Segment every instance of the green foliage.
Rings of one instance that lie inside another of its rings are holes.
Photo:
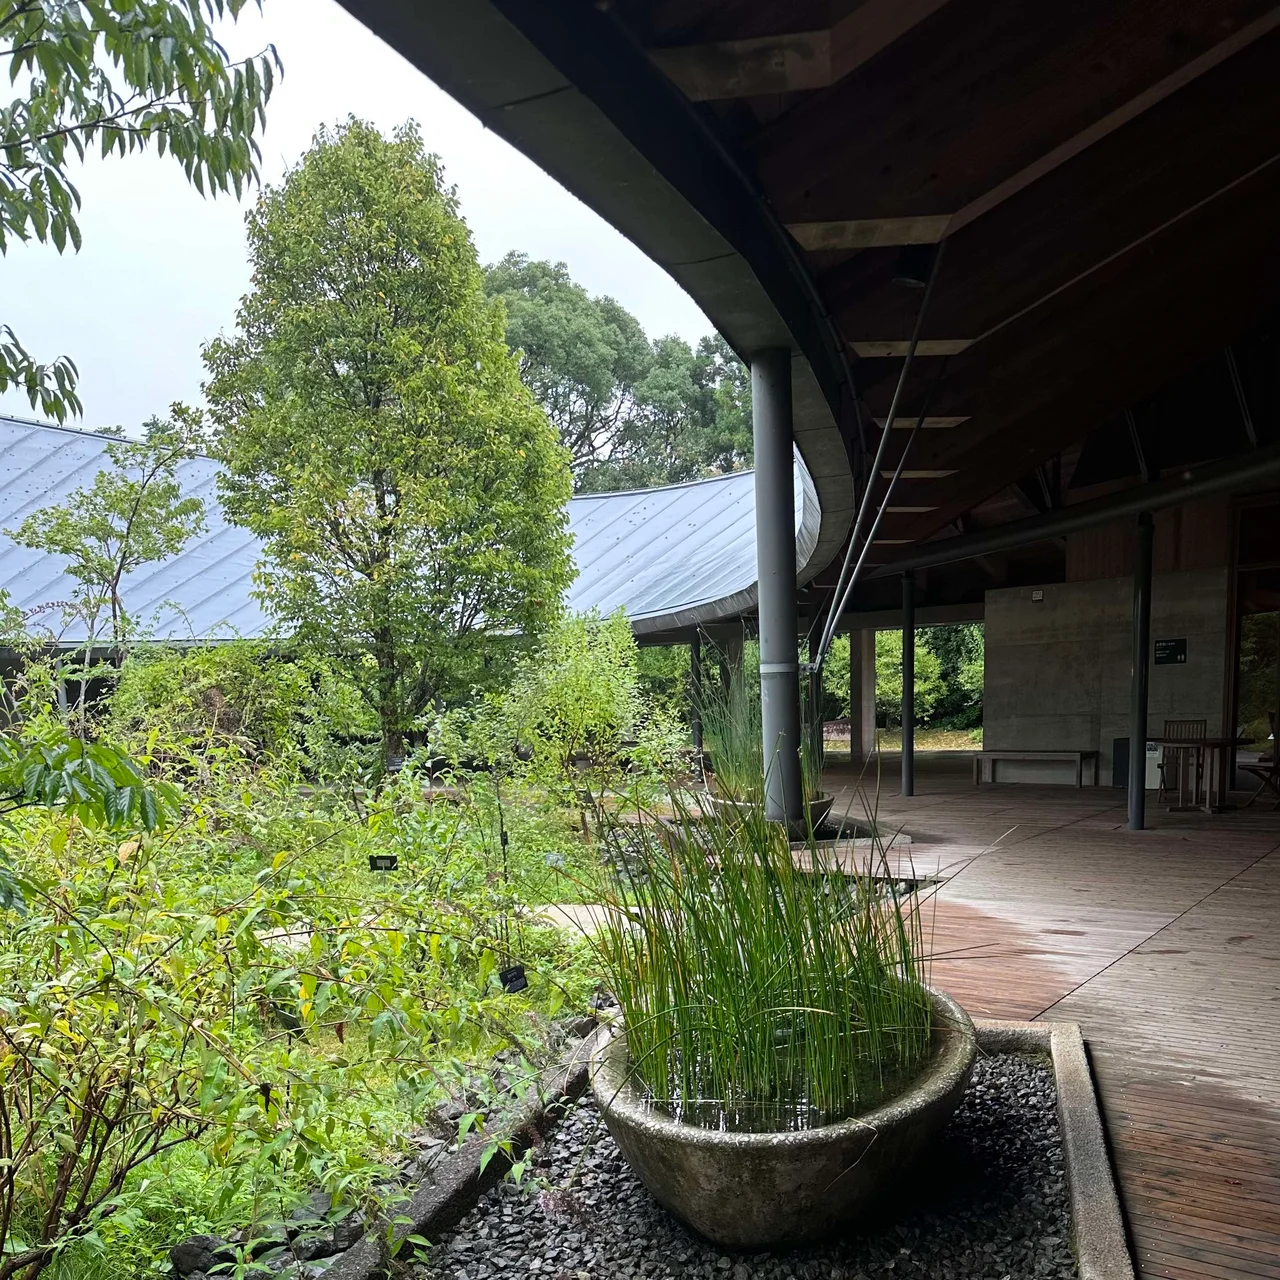
[[[1280,697],[1280,613],[1246,615],[1242,620],[1240,634],[1238,717],[1239,730],[1252,742],[1267,745],[1272,731],[1269,715],[1275,714]]]
[[[941,727],[961,729],[975,728],[981,724],[984,675],[984,629],[979,622],[943,627],[929,627],[920,632],[923,644],[938,657],[942,690],[931,711],[930,724]]]
[[[175,805],[177,797],[172,787],[150,787],[128,756],[108,744],[70,737],[56,729],[45,728],[36,736],[0,735],[0,805],[0,815],[22,808],[40,806],[73,815],[81,824],[116,830],[136,825],[150,832],[163,828],[167,811]]]
[[[675,335],[649,341],[636,318],[610,297],[592,297],[570,278],[565,265],[533,260],[514,251],[486,270],[486,289],[506,305],[508,342],[520,355],[521,375],[554,424],[570,456],[576,489],[595,492],[673,483],[733,469],[750,463],[751,445],[749,373],[719,336],[702,338],[695,350]]]
[[[649,368],[636,389],[636,410],[631,429],[608,457],[597,461],[584,470],[578,487],[589,492],[654,486],[696,479],[749,465],[752,457],[749,372],[719,335],[702,338],[695,350],[676,335],[653,340]]]
[[[520,353],[520,374],[558,432],[576,474],[600,456],[608,456],[630,428],[636,389],[649,364],[650,348],[638,321],[611,297],[592,298],[570,278],[565,265],[532,260],[513,251],[485,271],[485,288],[491,297],[501,298],[506,308],[506,335],[512,349]]]
[[[688,647],[683,645],[648,645],[638,647],[637,667],[642,695],[648,705],[661,710],[673,723],[688,723],[690,711],[690,655]]]
[[[563,615],[516,668],[508,690],[489,699],[488,713],[473,729],[468,742],[475,750],[482,735],[487,741],[479,753],[494,764],[517,773],[562,800],[571,800],[586,786],[597,790],[615,786],[631,770],[655,780],[672,767],[684,735],[676,721],[643,695],[639,667],[639,651],[624,611],[620,610],[604,619],[596,613]],[[464,709],[454,719],[466,721],[473,714]]]
[[[346,664],[379,720],[387,762],[401,756],[405,731],[425,709],[495,682],[520,636],[533,637],[554,617],[571,574],[563,507],[569,492],[568,468],[545,416],[519,381],[517,362],[505,348],[502,307],[486,300],[473,246],[451,190],[411,124],[386,139],[369,125],[353,120],[335,131],[324,131],[278,187],[266,190],[246,222],[254,285],[241,303],[236,336],[216,339],[205,350],[219,453],[227,466],[221,490],[227,514],[263,538],[269,557],[258,582],[262,600],[296,636]]]
[[[133,827],[158,832],[176,812],[180,796],[174,786],[145,777],[134,760],[115,744],[78,737],[52,708],[57,676],[53,659],[39,657],[23,636],[8,635],[7,642],[24,662],[7,686],[7,728],[0,735],[0,825],[11,831],[22,810],[52,811],[86,829],[118,830]],[[0,847],[0,911],[25,909],[25,896],[21,880],[4,849]],[[0,614],[8,625],[16,622],[5,592],[0,592]]]
[[[981,723],[984,658],[983,631],[981,624],[963,624],[952,626],[917,629],[915,653],[916,723],[945,728],[974,728]],[[901,631],[880,631],[876,633],[876,701],[878,722],[891,728],[901,724],[902,646]],[[841,715],[850,713],[850,639],[847,633],[835,636],[824,666],[824,688],[838,702]]]
[[[59,252],[82,243],[77,219],[80,197],[69,176],[70,164],[92,152],[123,155],[151,147],[171,153],[200,193],[239,192],[257,177],[258,134],[279,65],[274,49],[234,64],[213,34],[214,21],[239,15],[247,0],[153,0],[129,5],[107,0],[0,0],[0,56],[8,59],[9,80],[22,90],[0,113],[3,159],[0,163],[0,253],[14,240],[52,242]],[[46,365],[34,361],[8,326],[0,326],[0,392],[19,387],[44,414],[61,420],[82,408],[75,393],[76,367],[66,356]]]
[[[876,636],[876,696],[877,720],[888,727],[899,725],[902,719],[902,631],[877,631]],[[933,708],[943,691],[941,665],[937,656],[924,642],[924,632],[918,631],[915,638],[914,705],[916,722],[927,723]]]
[[[704,747],[710,758],[717,793],[742,803],[757,800],[762,796],[764,764],[763,751],[762,707],[758,691],[753,690],[743,671],[730,664],[726,667],[723,680],[717,680],[712,672],[705,673],[699,703],[703,725]]]
[[[138,1274],[186,1232],[277,1222],[319,1185],[345,1203],[371,1206],[379,1183],[443,1100],[462,1096],[472,1123],[509,1105],[555,1049],[550,1018],[584,1004],[593,980],[582,948],[521,905],[565,896],[536,818],[508,799],[506,847],[496,839],[492,793],[430,802],[414,769],[407,768],[355,814],[336,800],[300,791],[290,770],[246,769],[242,758],[205,748],[185,760],[147,761],[176,775],[204,768],[204,783],[186,793],[186,812],[155,834],[124,839],[72,809],[15,813],[14,872],[27,912],[0,909],[0,1119],[0,1159],[12,1161],[0,1183],[0,1248],[37,1266],[51,1259],[134,1258]],[[496,974],[515,959],[525,965],[531,987],[517,997],[506,994]],[[400,869],[382,876],[368,871],[368,854],[395,852]],[[563,823],[554,837],[562,849],[570,838]]]
[[[757,806],[696,820],[678,795],[674,825],[615,823],[609,829],[613,865],[621,869],[618,880],[604,885],[605,924],[597,943],[610,986],[621,1006],[631,1070],[650,1095],[689,1123],[734,1129],[781,1130],[831,1123],[865,1110],[911,1079],[929,1054],[931,1004],[924,986],[922,933],[918,902],[890,879],[882,847],[868,871],[844,875],[822,846],[810,843],[807,868],[798,867],[782,825],[766,821]]]
[[[66,559],[66,572],[79,582],[73,605],[86,624],[91,648],[102,609],[109,610],[111,644],[120,649],[137,621],[127,616],[120,593],[125,576],[144,565],[173,557],[204,527],[204,503],[198,496],[184,495],[176,474],[178,463],[192,456],[197,417],[177,405],[170,420],[150,419],[141,442],[116,438],[105,448],[111,467],[98,472],[90,486],[76,490],[63,502],[31,513],[16,530],[5,530],[19,544]]]
[[[710,757],[715,791],[739,804],[758,805],[762,802],[765,770],[758,642],[746,642],[741,667],[719,658],[713,645],[704,645],[705,667],[700,703],[705,749]],[[806,796],[811,800],[820,793],[823,762],[821,728],[802,689],[801,714],[801,775]]]
[[[312,778],[336,778],[361,761],[360,743],[376,740],[379,726],[348,680],[325,657],[306,650],[280,649],[262,641],[240,641],[179,649],[156,645],[135,646],[122,670],[111,703],[109,720],[112,736],[152,755],[170,759],[234,747],[250,759],[268,759],[277,767],[290,763]]]

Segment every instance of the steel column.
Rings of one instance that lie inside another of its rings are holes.
[[[902,694],[901,713],[902,735],[901,766],[901,795],[914,796],[914,702],[915,682],[914,659],[915,631],[915,579],[913,573],[904,573],[902,581],[903,621],[902,634]]]
[[[1147,739],[1150,648],[1150,626],[1153,548],[1153,517],[1149,511],[1139,514],[1136,533],[1133,584],[1133,642],[1128,801],[1128,825],[1130,830],[1143,830],[1145,823],[1146,773],[1146,743]]]
[[[802,817],[804,810],[799,748],[801,736],[792,425],[791,352],[785,348],[771,348],[756,353],[751,361],[760,661],[766,816],[775,821]]]

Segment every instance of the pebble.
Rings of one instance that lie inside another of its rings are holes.
[[[730,1255],[689,1232],[650,1198],[617,1151],[589,1097],[576,1107],[534,1161],[523,1187],[505,1181],[483,1196],[472,1212],[412,1267],[414,1280],[497,1280],[501,1277],[537,1276],[544,1280],[869,1280],[1077,1280],[1070,1244],[1070,1215],[1051,1069],[1043,1062],[1014,1055],[1000,1055],[979,1061],[969,1088],[933,1159],[910,1178],[896,1215],[879,1215],[874,1232],[834,1240],[817,1247],[777,1254]]]

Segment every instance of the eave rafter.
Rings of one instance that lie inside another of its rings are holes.
[[[947,0],[867,0],[846,17],[828,28],[746,39],[649,49],[650,59],[693,101],[709,101],[822,89],[843,79],[940,8]]]
[[[937,242],[965,227],[1131,121],[1280,27],[1280,7],[1269,11],[1062,142],[950,214],[907,213],[889,218],[855,218],[788,223],[789,230],[805,250],[850,250]]]

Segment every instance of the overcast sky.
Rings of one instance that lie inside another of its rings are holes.
[[[188,185],[178,164],[149,155],[89,163],[72,176],[82,195],[83,251],[60,258],[51,247],[15,246],[1,262],[0,322],[9,323],[37,360],[69,354],[80,368],[84,419],[70,424],[92,428],[118,423],[130,431],[174,401],[200,402],[200,344],[233,324],[235,307],[248,282],[242,227],[244,207],[228,196],[205,201]],[[448,180],[456,186],[483,263],[514,249],[567,264],[573,276],[593,293],[610,293],[636,314],[651,336],[675,332],[692,341],[712,328],[686,294],[642,253],[329,0],[265,0],[263,17],[247,13],[225,39],[235,56],[274,42],[284,64],[284,78],[270,101],[263,147],[263,180],[271,183],[305,150],[317,125],[356,114],[387,130],[411,116],[419,121],[427,147],[441,156]],[[0,411],[33,417],[25,396],[11,392],[0,398]]]

